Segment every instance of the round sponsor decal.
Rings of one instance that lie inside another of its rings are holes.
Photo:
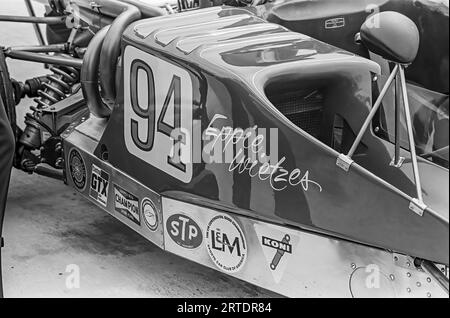
[[[148,198],[144,198],[142,201],[142,213],[146,224],[150,230],[154,231],[157,229],[158,225],[158,219],[157,212],[155,206],[152,201]]]
[[[245,264],[247,256],[247,245],[244,234],[237,222],[229,216],[220,214],[211,219],[207,226],[206,234],[207,248],[209,256],[215,265],[220,269],[228,273],[233,273],[239,271]]]
[[[87,176],[86,175],[86,167],[82,157],[78,150],[74,149],[72,149],[69,154],[69,170],[72,180],[76,187],[80,190],[84,190],[86,183]]]
[[[195,249],[201,245],[203,240],[203,236],[200,228],[194,220],[187,216],[182,214],[175,214],[170,216],[167,220],[166,225],[167,231],[172,240],[177,244],[185,248],[191,249]]]

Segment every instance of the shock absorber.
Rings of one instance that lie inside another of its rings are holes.
[[[51,67],[50,70],[55,74],[48,76],[49,82],[43,83],[44,90],[39,90],[37,94],[41,97],[33,99],[38,105],[38,107],[45,108],[49,107],[53,104],[65,98],[66,94],[70,93],[71,88],[73,84],[77,82],[79,78],[79,72],[75,68],[67,67],[59,66],[61,67]]]
[[[79,71],[74,68],[65,66],[55,66],[50,68],[53,74],[48,76],[48,81],[42,83],[42,89],[37,91],[39,98],[35,98],[36,106],[31,106],[30,109],[32,112],[26,114],[25,119],[26,126],[19,140],[21,147],[19,150],[22,154],[24,150],[30,151],[41,148],[46,139],[41,138],[45,135],[48,137],[56,137],[58,132],[48,125],[43,117],[43,111],[50,109],[52,105],[66,98],[71,92],[72,86],[79,81]],[[35,166],[36,162],[25,155],[20,165],[26,170],[30,170]]]

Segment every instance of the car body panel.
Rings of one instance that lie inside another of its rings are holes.
[[[120,96],[94,154],[102,159],[102,149],[107,149],[109,163],[156,192],[189,202],[276,223],[311,229],[315,231],[448,264],[448,208],[437,203],[430,204],[422,217],[408,209],[414,192],[414,184],[409,173],[388,166],[394,148],[391,144],[367,132],[362,142],[370,151],[355,157],[356,164],[347,173],[335,165],[338,152],[329,147],[332,131],[332,118],[338,113],[345,118],[356,132],[371,108],[371,83],[373,74],[379,72],[378,66],[374,63],[305,36],[269,26],[253,32],[241,30],[232,39],[216,40],[215,33],[225,32],[219,18],[236,14],[237,9],[215,8],[206,9],[211,16],[209,22],[203,10],[172,17],[169,27],[162,27],[155,19],[140,21],[130,26],[124,34],[123,73],[128,74],[127,65],[137,58],[126,50],[139,51],[150,60],[155,58],[189,73],[192,90],[192,111],[194,139],[200,138],[209,127],[218,132],[224,128],[276,128],[279,158],[282,159],[283,175],[256,176],[243,167],[232,169],[230,163],[193,162],[191,177],[182,180],[126,151],[124,118],[130,118],[144,126],[139,135],[148,128],[131,110],[127,93],[129,82],[125,75],[125,94]],[[326,82],[329,100],[324,114],[320,136],[315,138],[296,126],[280,113],[268,99],[264,90],[279,79],[309,83]],[[433,165],[428,177],[445,189],[445,170]],[[379,177],[358,164],[369,157],[373,164],[378,162]],[[165,69],[153,69],[157,87],[166,80]],[[190,33],[190,26],[198,22],[197,15],[205,22],[205,29]],[[171,40],[157,41],[181,25],[179,34]],[[165,92],[156,89],[156,108],[161,107]],[[188,54],[182,41],[199,42]],[[193,156],[199,153],[208,142],[204,140],[198,148],[191,149]],[[251,16],[240,13],[242,19],[252,20]],[[155,153],[157,157],[171,154]],[[404,169],[409,170],[411,164],[405,164]],[[181,100],[182,107],[186,101],[182,95]],[[161,109],[156,111],[156,118],[161,113]],[[287,180],[291,174],[292,184]],[[213,28],[216,22],[219,30]]]

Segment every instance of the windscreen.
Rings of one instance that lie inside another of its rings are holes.
[[[448,95],[441,94],[427,89],[410,84],[407,86],[415,144],[417,155],[446,168],[450,167],[449,166],[449,99]],[[391,103],[385,103],[382,107],[379,113],[379,122],[377,134],[382,137],[394,143],[395,141],[395,110]],[[406,126],[404,108],[401,106],[400,127],[400,143],[403,148],[409,150],[408,136]]]

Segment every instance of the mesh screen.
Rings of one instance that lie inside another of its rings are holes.
[[[294,124],[311,135],[317,138],[319,138],[323,112],[323,104],[324,100],[323,95],[319,90],[308,90],[306,91],[299,91],[289,92],[268,96],[269,99],[275,107],[289,119]]]

